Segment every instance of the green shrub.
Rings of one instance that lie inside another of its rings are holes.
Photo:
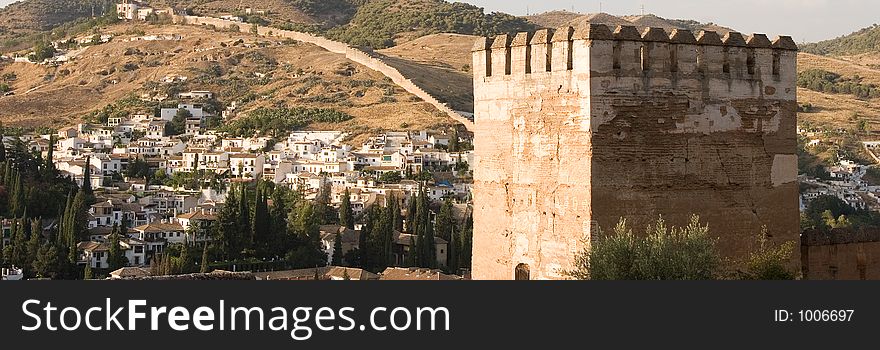
[[[825,93],[838,94],[849,94],[864,99],[880,97],[880,89],[874,84],[862,84],[862,77],[856,76],[851,78],[847,78],[832,72],[819,69],[809,69],[798,74],[797,84],[799,87]]]
[[[576,256],[574,270],[566,272],[570,276],[577,279],[610,280],[713,280],[720,276],[722,260],[715,247],[716,239],[710,237],[709,228],[701,224],[698,216],[694,215],[687,226],[679,228],[675,227],[667,227],[662,218],[647,227],[645,236],[636,236],[627,225],[625,219],[621,219],[615,227],[612,234],[602,237],[593,242],[592,247],[585,250]]]
[[[237,119],[221,128],[221,130],[236,136],[250,136],[257,134],[277,136],[306,126],[312,123],[338,123],[351,120],[353,116],[331,109],[298,107],[290,108],[269,108],[261,107],[249,113],[246,117]]]

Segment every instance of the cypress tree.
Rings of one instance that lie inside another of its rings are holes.
[[[13,183],[11,195],[11,203],[10,207],[12,216],[17,217],[21,216],[24,212],[26,207],[25,191],[21,182],[21,178],[20,173],[16,170],[13,177],[12,181]]]
[[[470,269],[471,268],[471,264],[473,236],[473,216],[472,212],[469,212],[462,226],[460,238],[461,238],[461,250],[459,254],[459,267]]]
[[[68,257],[68,262],[71,266],[75,266],[77,262],[78,258],[78,249],[76,240],[70,240],[68,244],[68,248],[67,252],[68,254],[67,259]]]
[[[395,228],[395,220],[400,217],[396,198],[392,192],[387,199],[386,208],[382,222],[382,240],[384,252],[383,251],[384,261],[384,267],[390,266],[394,266],[393,247],[393,240]]]
[[[120,222],[120,232],[123,236],[127,236],[128,234],[128,229],[132,227],[130,227],[130,222],[128,217],[123,211],[122,216]]]
[[[331,265],[336,266],[342,266],[342,258],[343,254],[342,247],[342,238],[341,240],[342,233],[337,233],[334,242],[334,248],[332,257],[331,261]]]
[[[54,176],[55,165],[53,160],[54,154],[54,150],[56,142],[56,137],[52,134],[49,141],[49,147],[47,152],[47,156],[45,160],[45,164],[44,166],[47,170],[47,174]]]
[[[338,219],[337,215],[335,214],[330,206],[332,191],[331,182],[324,182],[319,191],[315,203],[315,209],[320,219],[319,224],[328,224],[332,223]]]
[[[448,263],[447,263],[449,271],[454,274],[458,274],[460,269],[459,264],[459,256],[460,252],[459,243],[460,240],[458,232],[452,232],[450,241],[447,248],[448,252]]]
[[[451,263],[452,251],[451,247],[455,230],[455,219],[453,215],[453,208],[451,200],[447,199],[442,206],[436,218],[436,235],[450,243],[447,247],[447,263],[448,267],[451,267]]]
[[[459,152],[460,147],[459,144],[459,136],[457,128],[453,128],[448,147],[449,152]]]
[[[28,243],[28,256],[29,262],[28,266],[32,266],[34,262],[38,259],[39,251],[42,244],[41,239],[41,235],[42,229],[41,220],[35,218],[31,223],[30,237]]]
[[[92,198],[93,194],[93,190],[91,186],[91,174],[90,161],[90,157],[86,157],[85,162],[83,173],[83,181],[81,186],[80,191],[84,193],[87,199]]]
[[[208,271],[208,257],[207,242],[205,242],[203,246],[202,257],[201,256],[200,269],[199,273],[207,273]]]
[[[87,228],[88,224],[88,216],[87,193],[81,189],[74,198],[71,207],[70,216],[68,219],[68,231],[69,239],[78,242],[86,239],[88,236]]]
[[[425,257],[427,264],[423,263],[424,267],[435,268],[437,267],[436,250],[433,228],[430,222],[427,222],[425,233],[425,240],[427,241],[425,245],[426,252],[425,253]]]
[[[67,222],[69,215],[70,208],[72,204],[72,199],[70,193],[68,194],[63,211],[58,211],[62,214],[58,220],[58,223],[56,237],[56,244],[61,245],[67,243],[68,238],[67,231]]]
[[[392,208],[392,221],[393,225],[392,229],[399,232],[403,232],[403,220],[400,207],[400,202],[392,192],[390,201]]]
[[[270,209],[271,227],[270,247],[269,251],[272,256],[282,256],[286,250],[287,242],[287,218],[291,205],[288,201],[288,190],[282,186],[276,186],[272,195],[273,204]]]
[[[89,280],[93,279],[93,273],[90,262],[89,264],[88,262],[87,264],[85,264],[84,272],[83,276],[83,280]]]
[[[418,193],[412,193],[410,196],[408,206],[406,218],[406,230],[407,232],[415,234],[416,230],[415,225],[416,221],[417,201]]]
[[[452,233],[454,230],[455,223],[453,215],[453,208],[451,200],[447,199],[444,202],[436,218],[436,232],[437,236],[448,241],[451,239]]]
[[[369,240],[373,224],[372,221],[372,212],[376,209],[372,206],[366,209],[364,213],[364,223],[361,228],[359,239],[360,267],[364,269],[368,268],[370,261],[370,252],[371,246]]]
[[[267,198],[263,189],[258,188],[255,192],[255,200],[252,224],[252,236],[254,241],[254,245],[257,249],[258,256],[267,257],[271,248],[270,236],[271,220],[268,210]]]
[[[13,226],[11,232],[13,233],[12,246],[12,264],[23,269],[28,270],[30,267],[30,260],[28,257],[28,243],[27,234],[25,229],[26,223],[26,219],[13,219]]]
[[[354,224],[353,211],[351,206],[350,197],[350,192],[347,187],[341,200],[339,212],[339,225],[343,226],[350,229],[354,229]]]
[[[237,238],[239,250],[250,248],[252,241],[251,234],[250,207],[248,201],[248,196],[247,189],[245,184],[241,184],[240,187],[238,210],[239,217],[237,222],[238,230]]]
[[[177,261],[179,266],[178,271],[179,273],[184,274],[191,272],[191,264],[188,246],[186,245],[180,245],[180,254]]]
[[[410,235],[410,250],[405,262],[406,267],[415,267],[419,265],[418,258],[418,253],[416,249],[416,244],[414,238],[416,236]]]
[[[418,267],[422,267],[428,261],[428,252],[426,234],[426,224],[425,220],[427,212],[425,197],[423,187],[420,186],[418,195],[416,198],[416,208],[414,216],[414,222],[415,231],[412,233],[417,237],[416,242],[416,250]]]
[[[4,139],[4,135],[0,134],[0,162],[6,162],[7,158],[6,149]]]
[[[45,242],[40,248],[36,258],[33,263],[33,268],[36,275],[42,278],[57,278],[59,275],[59,255],[57,247],[49,242]]]
[[[120,245],[120,239],[119,228],[114,222],[109,239],[109,246],[108,261],[109,269],[112,271],[120,268],[125,267],[126,263],[124,253]]]
[[[386,267],[388,259],[386,248],[386,237],[391,228],[390,216],[387,207],[383,208],[379,207],[371,211],[369,221],[371,225],[369,239],[369,252],[370,256],[369,260],[370,264],[369,266],[371,270],[380,271]]]
[[[8,266],[13,264],[14,248],[11,240],[3,245],[2,254],[2,259],[0,262],[4,265]]]
[[[239,217],[238,208],[238,192],[234,186],[227,196],[227,205],[223,207],[218,218],[218,236],[217,238],[221,245],[220,247],[226,259],[231,260],[238,258],[240,251],[237,241],[239,233],[238,221]]]
[[[3,182],[5,186],[10,186],[12,183],[13,170],[12,165],[12,161],[8,160],[4,162],[5,171],[4,169],[4,178]]]

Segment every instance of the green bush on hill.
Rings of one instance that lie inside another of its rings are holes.
[[[351,115],[331,109],[298,107],[290,108],[269,108],[261,107],[249,113],[246,117],[237,119],[221,128],[220,130],[236,136],[269,135],[277,137],[286,133],[306,126],[312,123],[337,123],[347,121],[353,118]]]
[[[410,1],[388,0],[368,1],[360,7],[349,24],[331,29],[326,34],[331,38],[357,46],[367,46],[375,48],[385,48],[395,45],[395,38],[399,33],[416,32],[421,35],[426,35],[444,32],[488,36],[503,33],[534,30],[534,26],[524,19],[502,13],[485,14],[482,8],[462,3],[450,3],[440,0]]]
[[[874,84],[862,84],[862,77],[856,76],[848,78],[832,72],[819,69],[809,69],[798,74],[797,86],[824,93],[843,94],[850,94],[856,96],[857,98],[864,99],[880,97],[880,89]]]
[[[871,26],[860,30],[845,36],[810,44],[801,45],[800,49],[804,52],[822,55],[833,55],[837,56],[846,55],[854,55],[863,53],[880,51],[880,25],[875,24]]]

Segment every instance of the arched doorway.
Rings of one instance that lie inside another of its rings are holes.
[[[528,264],[521,263],[516,266],[515,271],[515,280],[530,280],[530,269]]]

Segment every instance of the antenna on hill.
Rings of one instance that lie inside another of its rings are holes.
[[[528,5],[525,7],[527,7],[526,10],[526,15],[529,16],[530,14],[530,10]]]
[[[599,13],[602,13],[603,11],[603,6],[602,2],[599,2]]]
[[[644,16],[645,14],[645,7],[643,3],[640,7],[641,11],[641,15]]]

